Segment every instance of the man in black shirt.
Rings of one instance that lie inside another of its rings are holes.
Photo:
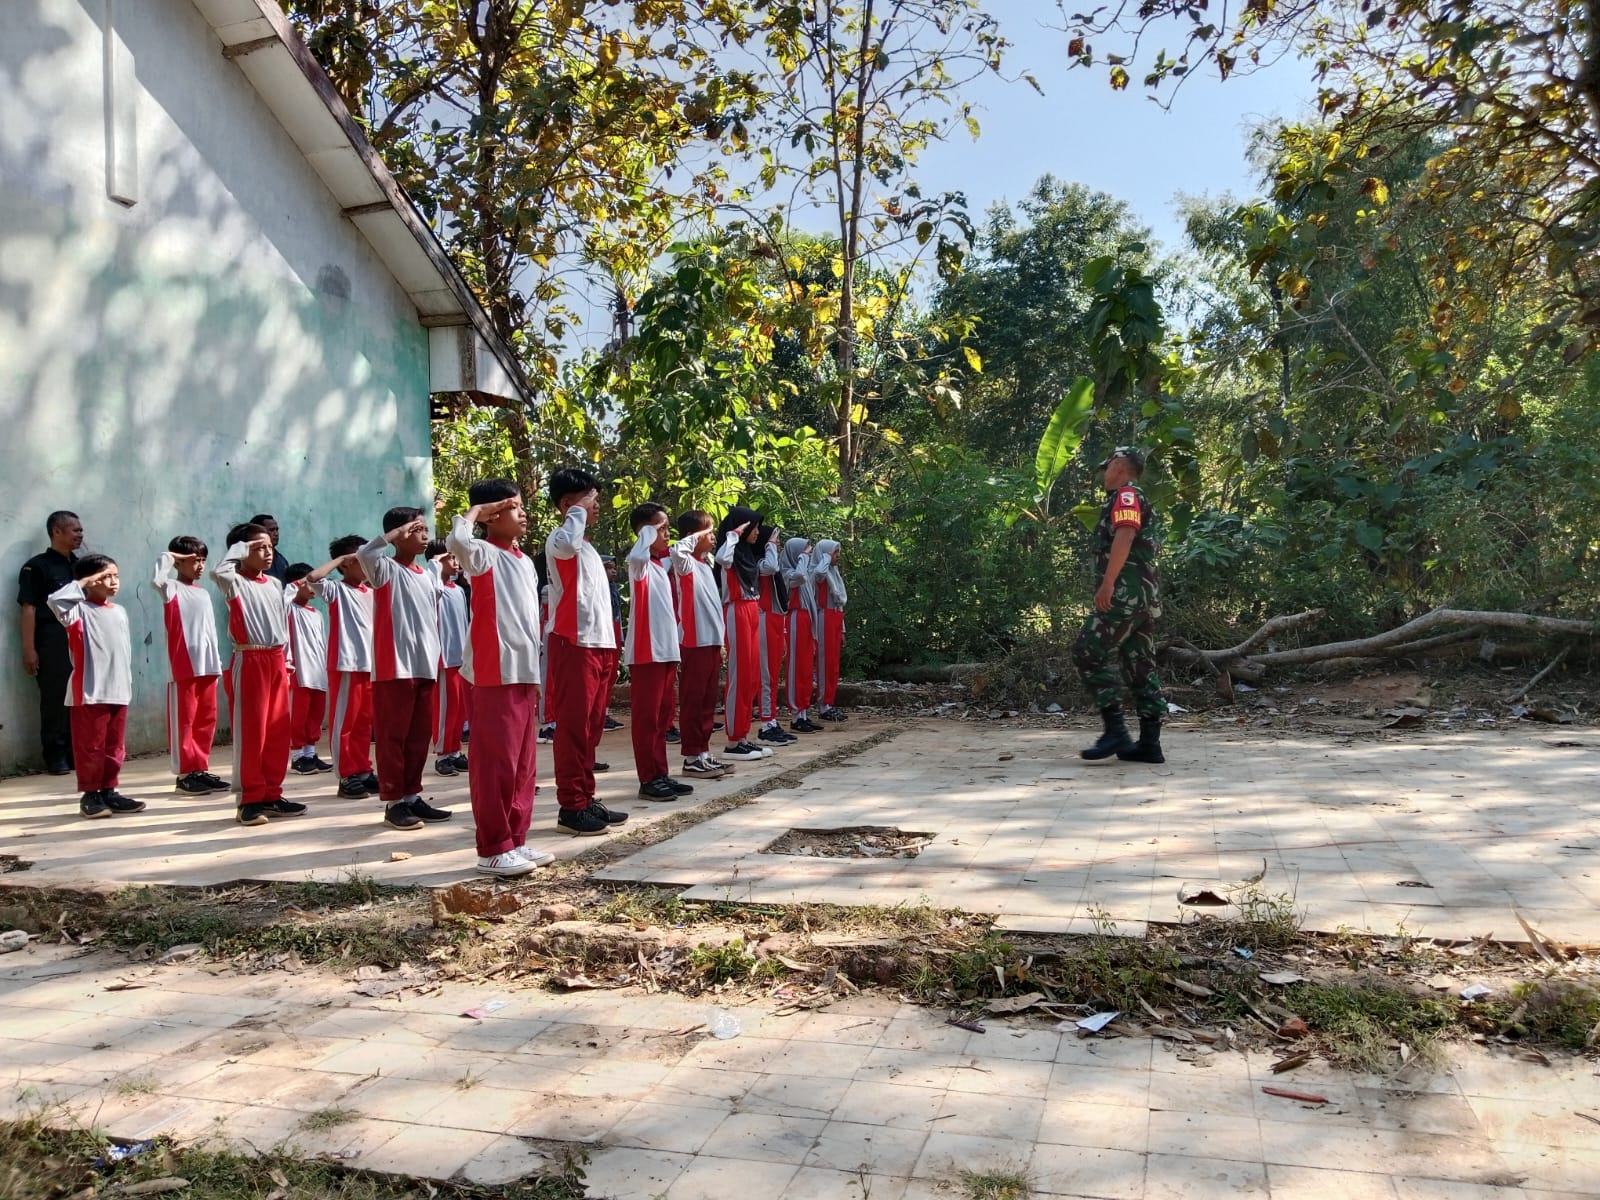
[[[273,561],[265,573],[282,583],[286,583],[286,574],[290,563],[288,558],[278,549],[279,541],[279,526],[275,517],[269,514],[259,514],[251,518],[251,523],[259,525],[267,531],[273,548]]]
[[[23,564],[19,577],[18,601],[20,608],[24,671],[37,679],[40,692],[40,738],[46,770],[53,775],[64,775],[74,770],[69,718],[65,703],[71,668],[67,634],[47,605],[48,596],[73,579],[72,567],[83,541],[82,523],[75,513],[62,510],[51,513],[46,524],[51,547]]]

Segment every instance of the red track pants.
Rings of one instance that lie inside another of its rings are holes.
[[[648,783],[669,774],[665,734],[671,723],[674,700],[674,686],[678,664],[674,662],[637,664],[630,667],[631,709],[631,734],[637,773],[641,783]]]
[[[788,614],[790,650],[786,686],[786,700],[790,709],[796,714],[809,708],[812,702],[816,661],[816,649],[811,611],[798,607]]]
[[[830,707],[835,703],[844,637],[844,610],[826,609],[821,612],[823,623],[821,635],[818,639],[818,661],[817,688],[820,694],[819,699],[822,707]]]
[[[594,796],[596,787],[593,765],[603,729],[607,678],[613,673],[617,650],[581,646],[561,635],[550,634],[547,643],[548,678],[552,680],[547,709],[549,719],[555,723],[554,764],[558,805],[564,809],[584,810]]]
[[[121,766],[125,758],[125,730],[127,705],[83,704],[68,707],[77,783],[80,791],[87,793],[115,788],[119,780]]]
[[[681,746],[685,758],[692,758],[709,751],[721,674],[722,650],[720,646],[682,647],[679,688],[679,714]]]
[[[463,744],[462,736],[467,717],[469,684],[461,675],[459,667],[441,667],[438,682],[433,694],[433,750],[436,755],[450,755],[461,751]]]
[[[468,694],[473,738],[468,773],[478,855],[486,859],[525,844],[535,795],[539,699],[535,684],[475,685]]]
[[[727,655],[727,679],[725,701],[725,716],[727,744],[732,746],[746,739],[752,723],[752,708],[759,690],[760,679],[758,623],[759,606],[757,601],[740,599],[726,602],[724,608]]]
[[[373,771],[371,753],[373,725],[371,673],[330,671],[329,676],[332,707],[329,736],[331,753],[336,775],[341,779]]]
[[[372,693],[380,798],[387,805],[408,797],[421,795],[423,771],[429,752],[436,681],[432,679],[394,679],[372,683]]]
[[[169,683],[167,690],[167,727],[169,752],[173,774],[180,775],[207,770],[217,722],[217,676],[207,675]]]
[[[267,802],[282,797],[282,786],[288,763],[290,722],[288,697],[289,683],[283,647],[257,650],[235,650],[229,672],[223,677],[231,714],[234,782],[240,793],[240,805]]]
[[[327,693],[322,690],[292,686],[290,706],[291,714],[291,748],[296,749],[307,746],[315,747],[320,740],[326,709]]]

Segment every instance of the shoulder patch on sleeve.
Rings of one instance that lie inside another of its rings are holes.
[[[1117,492],[1112,504],[1111,521],[1113,528],[1128,527],[1136,529],[1142,527],[1143,519],[1138,493],[1134,489],[1124,488]]]

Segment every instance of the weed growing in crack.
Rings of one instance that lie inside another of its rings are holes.
[[[1025,1173],[1019,1169],[1006,1168],[986,1171],[963,1170],[957,1178],[963,1200],[1028,1200],[1033,1194],[1031,1185]]]
[[[358,1110],[336,1106],[330,1106],[308,1113],[300,1122],[301,1128],[310,1131],[323,1131],[347,1124],[360,1118],[362,1114]]]

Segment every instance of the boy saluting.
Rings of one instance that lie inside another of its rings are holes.
[[[1109,494],[1094,534],[1097,569],[1102,579],[1094,597],[1094,607],[1074,644],[1073,659],[1086,688],[1093,694],[1103,720],[1102,736],[1080,756],[1091,761],[1115,756],[1125,761],[1164,763],[1159,731],[1166,706],[1156,668],[1153,629],[1159,613],[1159,575],[1155,560],[1151,507],[1137,484],[1145,465],[1145,453],[1132,446],[1119,446],[1100,465]],[[1140,720],[1140,735],[1136,744],[1129,735],[1118,695],[1125,675]]]

